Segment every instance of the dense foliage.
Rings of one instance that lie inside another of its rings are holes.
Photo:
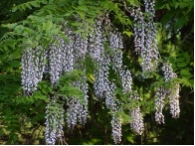
[[[1,0],[0,5],[0,90],[0,121],[1,125],[0,134],[0,143],[5,144],[102,144],[193,144],[194,132],[193,110],[194,106],[193,94],[194,90],[193,70],[194,66],[193,58],[194,51],[193,47],[194,29],[193,14],[194,2],[190,0],[155,0],[146,0],[142,1],[134,0],[104,0],[100,1],[88,0]]]

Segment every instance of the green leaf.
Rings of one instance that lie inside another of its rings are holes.
[[[185,78],[181,78],[183,79],[179,79],[179,83],[184,85],[188,87],[193,87],[193,82],[192,82],[189,80]]]
[[[180,62],[184,62],[185,60],[185,58],[183,56],[176,59],[178,60],[175,61]]]
[[[177,1],[175,4],[175,8],[176,10],[179,5],[179,3]]]
[[[166,7],[170,12],[170,5],[168,4],[165,5]]]
[[[28,3],[26,3],[26,6],[30,9],[32,9],[31,5]]]
[[[190,78],[192,75],[189,70],[189,68],[185,68],[181,70],[180,73],[181,76],[185,76]]]
[[[177,22],[173,25],[177,28],[181,28],[185,23],[186,25],[187,20],[185,16],[183,16],[179,18],[178,18]]]
[[[182,63],[177,63],[178,68],[179,67],[183,67],[187,66],[187,63],[185,62],[180,62]]]
[[[85,13],[77,11],[77,12],[80,16],[82,20],[83,19],[84,21],[85,17]]]
[[[93,24],[94,22],[94,20],[92,19],[85,19],[86,22],[89,23]]]
[[[16,12],[18,9],[18,7],[13,7],[12,10],[12,12]]]
[[[129,142],[134,143],[134,137],[131,135],[126,137]]]
[[[83,25],[84,24],[79,22],[75,22],[70,25],[75,26],[77,26],[78,27]]]
[[[123,34],[125,34],[130,37],[133,33],[130,31],[123,31]]]
[[[186,51],[185,53],[183,53],[184,58],[185,56],[185,60],[187,64],[190,63],[190,57],[188,53]]]
[[[29,3],[31,4],[31,5],[35,7],[40,7],[40,3],[36,1],[33,1]]]
[[[84,2],[84,0],[78,0],[79,5],[82,5]]]
[[[88,9],[85,5],[81,5],[76,8],[76,9],[84,11],[88,11]]]
[[[11,62],[11,66],[14,67],[20,67],[20,61],[17,61],[15,60]]]

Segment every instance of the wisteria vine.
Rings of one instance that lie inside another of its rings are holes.
[[[21,63],[22,65],[22,86],[25,96],[31,96],[37,89],[38,84],[42,79],[44,73],[48,70],[50,81],[53,87],[57,85],[61,76],[72,71],[81,69],[85,71],[85,67],[80,64],[80,62],[85,61],[86,55],[90,56],[95,65],[94,74],[94,95],[99,99],[105,99],[106,107],[111,111],[112,115],[111,125],[112,127],[112,138],[116,144],[120,143],[122,139],[122,117],[116,116],[119,111],[120,113],[120,103],[115,94],[117,86],[114,81],[109,81],[109,73],[111,69],[120,77],[123,96],[124,95],[131,93],[129,99],[132,101],[139,102],[140,98],[138,94],[133,94],[133,81],[131,73],[126,66],[123,66],[123,38],[121,33],[111,25],[108,15],[106,14],[105,21],[101,18],[96,18],[94,24],[89,24],[93,28],[86,38],[83,38],[81,33],[74,33],[73,29],[67,25],[67,22],[64,23],[62,32],[68,37],[68,42],[58,36],[53,37],[48,50],[41,47],[33,48],[29,47],[25,48],[29,44],[24,45]],[[155,16],[154,5],[154,0],[144,0],[145,11],[148,14],[145,16],[140,7],[134,8],[131,12],[131,14],[134,18],[134,44],[136,54],[140,56],[142,60],[141,65],[143,72],[148,71],[152,71],[157,68],[159,55],[156,38],[156,30],[153,18]],[[46,109],[45,136],[46,144],[55,144],[57,139],[61,141],[64,136],[63,134],[64,114],[64,101],[59,102],[59,95],[53,95],[53,97],[49,97],[49,101]],[[73,96],[69,96],[67,99],[66,121],[67,125],[70,129],[74,128],[77,122],[84,125],[87,121],[88,107],[88,86],[86,76],[82,76],[80,81],[76,81],[70,84],[84,93],[82,99],[77,98]],[[170,112],[173,118],[178,118],[180,113],[179,104],[179,84],[176,83],[169,88],[164,87],[160,87],[156,90],[155,101],[155,119],[158,124],[164,123],[164,117],[163,113],[164,101],[166,97],[169,99],[170,105]],[[141,108],[138,106],[129,109],[129,115],[131,116],[130,127],[137,133],[141,135],[144,129],[143,115],[141,113]],[[169,63],[164,63],[162,69],[164,73],[164,80],[166,84],[177,77]],[[105,43],[109,43],[109,47],[105,48]],[[107,54],[107,49],[111,50]]]

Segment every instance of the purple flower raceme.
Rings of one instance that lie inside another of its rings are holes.
[[[134,131],[140,135],[143,133],[144,129],[143,117],[141,113],[140,107],[138,107],[140,106],[136,107],[130,110],[130,114],[132,118],[132,122],[131,120],[130,125],[133,130]],[[132,101],[133,100],[135,101],[139,100],[139,96],[136,94],[135,94],[130,97]]]
[[[111,123],[112,127],[112,137],[114,141],[115,144],[118,144],[123,140],[121,139],[122,135],[122,125],[121,121],[119,117],[114,117],[114,116],[113,114]]]
[[[52,98],[48,104],[46,108],[46,119],[45,126],[46,124],[45,133],[45,140],[47,145],[55,145],[57,139],[61,141],[64,136],[63,130],[64,118],[64,111],[63,107],[64,103],[62,102],[61,104],[57,103],[58,97],[56,96],[52,97]]]
[[[123,94],[127,94],[125,93],[130,92],[132,91],[132,79],[130,71],[126,69],[122,68],[120,71],[120,75],[122,84],[122,88]]]
[[[162,69],[164,73],[164,78],[165,82],[173,81],[172,82],[171,86],[170,88],[166,88],[167,92],[166,90],[167,94],[168,92],[167,96],[169,100],[170,108],[170,113],[171,113],[173,118],[179,118],[180,111],[179,102],[179,84],[174,82],[174,81],[171,80],[178,78],[177,77],[176,73],[174,73],[172,67],[170,63],[164,63]]]
[[[101,98],[105,98],[105,95],[108,90],[109,86],[109,80],[108,78],[109,74],[110,58],[106,56],[104,56],[103,60],[98,62],[99,63],[98,67],[98,71],[95,74],[94,89],[94,90],[96,97]]]
[[[22,86],[24,93],[25,97],[26,96],[32,95],[35,90],[37,90],[38,83],[42,80],[44,70],[46,65],[45,61],[46,55],[46,51],[41,47],[39,46],[35,48],[28,48],[24,49],[23,47],[22,61],[21,59],[22,71],[22,76],[21,74],[22,82]]]
[[[123,53],[121,49],[123,49],[122,35],[118,32],[116,30],[112,32],[111,31],[109,38],[110,47],[112,51],[113,52],[111,56],[111,60],[113,64],[112,67],[116,74],[117,73],[118,73],[122,67],[122,63]]]
[[[89,34],[89,53],[92,58],[93,59],[97,61],[102,61],[102,55],[104,51],[104,43],[103,45],[104,38],[102,30],[102,22],[100,18],[99,17],[96,21],[96,23],[91,26],[95,29],[92,30],[92,33]]]
[[[162,112],[163,110],[164,104],[164,100],[167,94],[165,89],[163,87],[159,87],[156,92],[155,99],[155,111],[156,109],[155,116],[155,121],[159,124],[164,123],[164,116]]]
[[[62,71],[67,72],[69,72],[73,70],[74,69],[73,65],[74,67],[74,54],[73,50],[74,52],[73,46],[74,48],[74,38],[73,31],[69,28],[67,26],[63,26],[66,28],[64,28],[64,32],[68,39],[68,42],[66,42],[62,39],[59,38],[59,39],[61,43],[61,56],[60,60],[61,60]]]
[[[120,111],[119,110],[118,100],[113,100],[112,107],[111,105],[110,109],[112,113],[112,118],[111,122],[112,130],[112,137],[114,141],[115,144],[119,144],[122,140],[122,125],[121,118],[120,116],[116,116],[116,113]]]
[[[50,44],[49,57],[49,70],[50,78],[52,85],[57,84],[60,77],[62,71],[61,58],[61,47],[55,46],[57,45],[52,44],[51,46]]]
[[[151,71],[155,70],[158,64],[159,51],[158,51],[156,35],[156,29],[155,24],[153,20],[154,15],[155,17],[154,4],[154,0],[150,1],[151,0],[144,0],[146,16],[145,17],[141,10],[141,9],[139,6],[137,9],[133,9],[131,14],[134,18],[134,36],[135,52],[140,55],[142,60],[141,64],[143,72],[147,71]]]
[[[84,94],[83,96],[83,100],[82,101],[77,98],[73,97],[69,97],[68,104],[68,106],[66,120],[67,123],[69,128],[74,129],[75,125],[76,125],[77,121],[81,124],[83,125],[85,124],[87,120],[88,108],[88,94],[87,96],[88,88],[88,84],[86,82],[86,77],[83,77],[83,82],[79,81],[76,81],[74,84],[74,86],[81,90]]]

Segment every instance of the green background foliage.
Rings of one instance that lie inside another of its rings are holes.
[[[124,49],[123,62],[131,72],[133,79],[133,89],[139,93],[141,100],[141,109],[144,116],[144,126],[145,130],[142,136],[136,135],[130,128],[128,122],[132,119],[125,110],[121,114],[123,118],[123,124],[122,131],[123,135],[121,144],[193,144],[194,138],[194,60],[194,18],[193,14],[194,5],[194,1],[190,0],[156,0],[156,15],[154,19],[156,23],[158,32],[158,46],[161,56],[158,70],[143,78],[138,56],[134,53],[133,34],[133,19],[127,10],[132,6],[139,6],[143,7],[143,1],[133,0],[126,0],[126,7],[123,0],[103,0],[101,1],[89,0],[2,0],[0,2],[0,106],[0,144],[45,144],[44,140],[45,116],[45,108],[47,104],[49,96],[53,94],[58,94],[64,98],[70,95],[78,97],[82,94],[79,90],[69,85],[70,82],[78,78],[82,71],[75,71],[73,74],[61,77],[59,86],[53,89],[45,76],[43,81],[39,83],[38,89],[32,96],[27,98],[23,97],[23,93],[21,85],[21,67],[20,62],[22,54],[22,48],[24,43],[28,43],[31,47],[42,46],[47,49],[48,45],[53,41],[52,37],[58,35],[66,39],[59,27],[66,19],[69,26],[75,27],[75,33],[82,32],[84,38],[86,32],[92,29],[90,25],[85,26],[85,29],[77,29],[83,27],[83,23],[74,21],[78,15],[82,21],[94,24],[94,19],[98,16],[103,16],[104,12],[109,12],[113,26],[117,27],[124,35]],[[94,66],[89,58],[84,63],[87,67],[87,75],[89,87],[89,113],[86,125],[76,125],[75,130],[69,130],[65,123],[64,126],[65,139],[68,144],[113,144],[111,137],[111,116],[103,101],[98,100],[94,95],[93,88],[94,79],[92,74]],[[167,103],[164,109],[165,121],[165,125],[159,125],[155,122],[154,115],[154,97],[156,88],[163,83],[163,75],[160,69],[162,62],[168,60],[172,63],[173,69],[177,74],[180,85],[180,107],[181,109],[180,118],[176,119],[172,119],[169,111],[169,106]],[[123,106],[128,108],[130,105],[126,104],[126,98],[122,96],[121,88],[117,88],[116,92],[123,103]],[[111,71],[111,78],[116,78],[116,75]]]

